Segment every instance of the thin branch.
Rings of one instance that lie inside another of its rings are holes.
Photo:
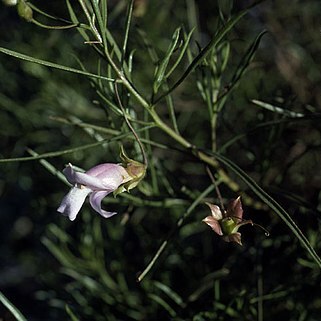
[[[131,124],[128,118],[125,110],[123,106],[118,92],[117,83],[115,81],[114,85],[114,88],[117,99],[119,106],[121,109],[126,123],[129,128],[133,134],[141,150],[143,158],[143,162],[148,168],[148,159],[142,143],[140,139],[135,130]]]

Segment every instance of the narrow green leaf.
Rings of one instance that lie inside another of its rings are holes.
[[[108,31],[110,30],[106,30],[106,35],[108,42],[119,62],[121,61],[122,54],[120,49],[112,34]]]
[[[251,44],[248,49],[245,53],[240,62],[235,72],[231,81],[232,86],[236,86],[235,85],[240,79],[246,70],[253,58],[257,50],[259,45],[262,38],[267,32],[268,31],[262,31],[262,32],[257,35],[257,36]]]
[[[111,140],[109,139],[104,139],[104,140],[97,142],[80,146],[78,147],[73,148],[60,151],[46,153],[35,156],[26,157],[14,158],[4,159],[0,159],[0,163],[16,162],[25,161],[30,161],[47,158],[56,157],[66,154],[76,152],[80,150],[84,150],[90,148],[96,147],[105,143]]]
[[[108,5],[107,0],[100,0],[101,15],[102,17],[103,25],[107,27],[106,28],[107,30],[108,22]]]
[[[177,59],[169,71],[166,73],[165,78],[168,78],[176,68],[178,66],[182,59],[187,49],[194,31],[195,29],[194,27],[185,38],[184,43],[181,49],[180,48],[180,53]]]
[[[155,73],[153,89],[154,89],[154,93],[157,93],[159,88],[164,80],[164,76],[170,59],[176,47],[179,40],[181,29],[182,28],[177,28],[174,32],[172,38],[172,40],[162,61],[157,69],[156,73]]]
[[[226,88],[220,96],[216,99],[215,103],[217,104],[218,102],[223,100],[220,104],[221,104],[222,107],[224,104],[224,98],[225,100],[227,96],[234,88],[239,82],[242,76],[248,67],[257,50],[262,37],[268,31],[263,31],[255,38],[253,42],[243,56],[230,82],[226,87]]]
[[[81,320],[77,317],[76,316],[68,304],[66,304],[65,307],[67,313],[71,319],[71,321],[79,321]]]
[[[176,313],[174,309],[164,300],[160,297],[154,294],[149,294],[148,297],[154,301],[162,307],[169,313],[171,317],[175,317],[176,315]]]
[[[123,41],[122,52],[121,65],[122,67],[125,60],[125,59],[127,48],[128,39],[131,23],[133,11],[134,0],[131,0],[128,7],[126,20],[125,29],[124,39]]]
[[[166,101],[169,109],[169,113],[172,124],[174,129],[176,133],[179,133],[179,131],[176,116],[176,115],[174,107],[173,99],[171,94],[167,95],[169,96],[166,96]],[[168,88],[167,84],[167,80],[165,85],[164,83],[164,87],[167,89]]]
[[[301,113],[295,112],[278,107],[274,105],[257,100],[254,99],[250,101],[255,104],[257,104],[256,105],[268,110],[286,116],[294,118],[301,118],[305,116],[305,115]]]
[[[220,71],[221,73],[226,69],[228,62],[230,54],[230,43],[228,42],[226,42],[222,44],[221,52],[222,60],[222,65],[220,67]]]
[[[0,291],[0,302],[10,311],[17,321],[27,321],[27,320],[17,308],[6,298],[4,294]]]
[[[74,121],[76,118],[74,116],[69,119],[64,118],[60,117],[55,117],[53,116],[49,118],[60,123],[71,125],[74,125],[81,128],[87,128],[92,129],[99,132],[115,136],[119,135],[122,133],[120,131],[109,128],[99,126],[88,123],[83,122],[79,119],[76,120],[78,121]]]
[[[43,237],[41,240],[42,244],[46,246],[53,256],[59,261],[62,266],[67,267],[72,267],[75,263],[74,257],[70,252],[65,249],[63,249],[58,245],[47,237]]]
[[[182,297],[177,294],[177,292],[176,292],[166,285],[158,281],[155,281],[154,284],[157,288],[164,292],[167,296],[173,300],[176,304],[181,305],[183,304],[183,300]]]
[[[23,54],[4,48],[0,47],[0,52],[1,52],[7,55],[12,56],[16,58],[34,63],[61,70],[74,73],[83,75],[89,77],[105,80],[111,82],[115,82],[115,79],[105,77],[94,74],[80,70],[65,66],[54,63],[39,59]]]

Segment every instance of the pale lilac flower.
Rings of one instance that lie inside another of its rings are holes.
[[[83,204],[87,196],[89,195],[89,200],[93,209],[101,215],[106,218],[110,217],[116,214],[116,212],[109,212],[102,209],[101,206],[102,199],[109,194],[113,192],[119,193],[126,190],[126,183],[136,180],[137,182],[137,177],[134,177],[133,174],[121,165],[110,163],[104,163],[96,166],[84,173],[75,171],[72,165],[70,163],[63,171],[63,172],[69,182],[74,185],[69,192],[63,199],[57,211],[68,217],[72,221],[75,219]]]

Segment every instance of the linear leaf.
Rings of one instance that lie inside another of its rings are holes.
[[[126,55],[128,39],[131,22],[132,18],[134,1],[132,0],[131,0],[128,7],[127,14],[126,22],[125,27],[125,31],[123,43],[122,50],[122,55],[121,64],[122,66],[125,60],[125,55]]]
[[[154,294],[149,294],[148,297],[164,308],[170,315],[171,317],[175,317],[176,315],[176,313],[174,309],[164,300],[160,297]]]
[[[182,59],[187,49],[194,31],[196,29],[194,28],[193,28],[186,37],[185,41],[184,39],[184,44],[180,51],[180,53],[177,59],[169,71],[166,73],[165,78],[168,78],[176,68],[178,66]]]
[[[180,35],[181,28],[177,28],[173,34],[171,43],[168,48],[166,53],[165,56],[157,69],[155,76],[154,85],[154,93],[157,93],[159,88],[162,83],[163,82],[165,73],[170,59],[177,45]]]
[[[16,320],[21,321],[27,321],[27,320],[17,308],[6,298],[4,294],[0,291],[0,301],[12,314],[14,316]]]
[[[109,139],[104,139],[104,140],[97,142],[80,146],[78,147],[73,148],[60,151],[50,152],[42,154],[38,154],[37,156],[23,157],[18,158],[0,159],[0,163],[16,162],[25,161],[29,161],[47,158],[56,157],[66,154],[76,152],[80,150],[82,150],[95,147],[103,144],[111,140]]]
[[[304,114],[287,110],[265,102],[253,99],[251,102],[263,108],[276,113],[282,114],[282,115],[291,117],[296,118],[301,118],[305,116]]]
[[[115,80],[111,78],[104,77],[99,75],[87,72],[73,68],[61,65],[47,61],[39,59],[14,51],[1,47],[0,48],[0,52],[1,52],[7,55],[12,56],[16,58],[34,63],[61,70],[73,73],[79,74],[90,77],[105,80],[110,82],[114,82]]]
[[[155,280],[154,285],[162,291],[177,304],[180,305],[184,304],[183,303],[183,299],[182,301],[181,295],[180,297],[177,292],[176,292],[166,285],[165,284]]]
[[[263,31],[257,35],[253,42],[245,53],[240,62],[233,77],[231,82],[233,85],[236,84],[243,74],[247,68],[251,61],[258,48],[259,45],[262,38],[267,32],[268,31]]]

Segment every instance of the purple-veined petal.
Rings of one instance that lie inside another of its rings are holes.
[[[75,186],[70,189],[70,190],[68,194],[64,197],[57,211],[68,217],[72,221],[75,219],[85,200],[87,196],[92,190],[88,188],[84,187],[79,187]]]
[[[206,202],[206,206],[207,204],[210,208],[213,218],[217,220],[221,220],[223,217],[222,212],[218,206],[213,204],[209,203]]]
[[[119,165],[115,164],[102,164],[95,167],[85,173],[77,172],[75,171],[70,163],[63,171],[68,181],[73,184],[78,184],[83,185],[93,190],[114,190],[118,188],[118,186],[127,181],[128,175],[125,169]]]
[[[218,221],[213,216],[209,216],[204,219],[203,218],[203,222],[210,226],[213,230],[213,231],[219,235],[223,235],[223,233],[220,225]]]
[[[118,213],[115,212],[108,212],[102,209],[101,206],[102,199],[106,196],[113,191],[94,191],[90,196],[90,203],[93,209],[101,215],[106,218],[108,218]]]

